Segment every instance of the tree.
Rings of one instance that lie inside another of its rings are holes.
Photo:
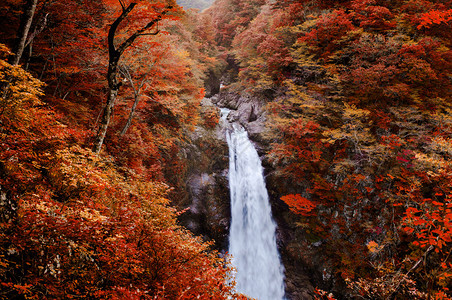
[[[157,25],[159,21],[167,17],[166,15],[175,8],[175,4],[171,2],[167,4],[159,3],[146,8],[152,10],[148,12],[152,15],[152,19],[147,24],[136,30],[127,38],[117,46],[115,44],[117,31],[122,22],[126,19],[139,2],[132,2],[127,6],[121,1],[119,1],[123,10],[118,18],[111,24],[108,34],[108,42],[109,58],[107,76],[108,86],[107,101],[104,108],[95,142],[93,149],[94,153],[99,153],[103,144],[108,127],[113,113],[113,109],[118,93],[121,84],[118,80],[118,64],[120,59],[123,54],[134,42],[138,37],[150,35],[157,35],[159,32]],[[156,30],[152,32],[151,30]]]

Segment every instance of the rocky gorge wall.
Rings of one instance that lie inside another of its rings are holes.
[[[225,138],[225,129],[220,124],[213,128],[206,128],[202,126],[197,126],[194,132],[192,132],[190,138],[192,142],[185,150],[185,154],[188,165],[188,171],[186,175],[186,202],[182,204],[188,210],[180,216],[181,223],[195,234],[203,237],[204,240],[210,240],[214,241],[214,247],[219,250],[223,250],[227,249],[230,214],[228,175],[228,147]],[[201,105],[215,107],[208,97],[202,100]]]

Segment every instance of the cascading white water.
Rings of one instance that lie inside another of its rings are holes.
[[[281,264],[277,248],[275,233],[276,225],[272,218],[271,209],[263,175],[263,170],[260,159],[256,150],[250,141],[246,131],[239,125],[233,123],[233,130],[227,133],[227,140],[229,147],[229,181],[231,197],[231,222],[229,240],[229,252],[232,256],[232,263],[236,270],[235,278],[237,292],[241,293],[259,300],[280,300],[284,298],[283,268]]]

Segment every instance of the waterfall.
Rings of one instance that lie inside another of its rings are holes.
[[[271,209],[263,175],[263,170],[260,159],[244,128],[234,123],[233,128],[227,134],[227,140],[229,147],[229,182],[231,198],[231,222],[229,240],[229,252],[232,256],[232,263],[236,270],[235,278],[237,284],[236,291],[259,300],[280,300],[284,298],[283,268],[281,264],[277,248],[275,233],[276,225],[272,218]]]

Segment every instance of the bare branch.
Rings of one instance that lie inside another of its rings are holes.
[[[416,269],[417,269],[421,262],[426,260],[427,256],[434,250],[434,246],[432,245],[431,244],[421,258],[413,265],[407,273],[402,276],[397,285],[391,294],[388,298],[389,299],[393,299],[398,291],[404,279],[408,278],[408,275]]]
[[[44,17],[43,16],[36,27],[33,32],[27,39],[25,46],[26,47],[32,43],[34,38],[38,35],[43,31],[47,24],[47,20],[49,13],[46,13]]]
[[[120,23],[124,20],[137,4],[136,2],[132,2],[128,7],[124,9],[120,16],[114,21],[110,28],[108,35],[108,42],[110,59],[114,57],[118,56],[118,61],[120,55],[124,50],[120,51],[120,52],[116,50],[116,48],[114,44],[114,42],[116,31]],[[118,54],[117,52],[119,52],[119,56]]]
[[[121,6],[123,11],[125,11],[126,7],[122,0],[118,0]]]
[[[150,33],[142,33],[137,36],[143,36],[156,35],[161,32],[158,30],[156,32]]]
[[[161,20],[163,16],[169,12],[173,7],[171,6],[167,6],[156,18],[140,29],[138,30],[133,34],[125,41],[118,47],[117,51],[120,53],[124,52],[128,47],[132,45],[136,38],[142,35],[146,35],[148,34],[143,34],[148,30],[154,27]],[[159,32],[157,31],[156,35]]]
[[[38,0],[27,0],[24,5],[24,12],[21,18],[20,25],[18,31],[17,37],[15,42],[13,50],[14,56],[11,57],[9,61],[11,65],[18,65],[23,53],[26,43],[29,32],[35,12]]]

